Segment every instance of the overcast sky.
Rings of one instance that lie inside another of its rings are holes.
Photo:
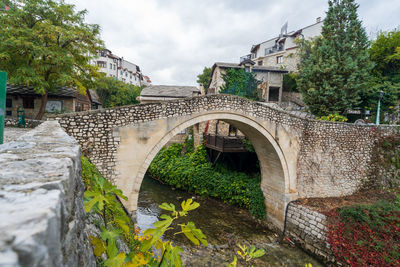
[[[283,24],[288,20],[288,31],[296,30],[314,23],[317,17],[324,18],[328,5],[326,0],[169,0],[66,0],[66,2],[75,4],[78,10],[88,9],[87,22],[99,24],[102,29],[102,38],[105,42],[106,47],[116,54],[140,66],[143,73],[151,78],[153,84],[178,85],[196,85],[197,75],[202,72],[204,66],[211,66],[215,62],[238,62],[240,56],[248,54],[252,45],[274,37],[278,35]],[[359,15],[369,36],[375,36],[378,30],[389,30],[400,26],[400,0],[358,0],[359,6]]]

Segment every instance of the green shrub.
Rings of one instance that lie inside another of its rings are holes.
[[[221,165],[214,167],[206,160],[206,148],[203,146],[198,146],[193,152],[180,156],[184,145],[180,144],[174,144],[168,148],[163,148],[154,159],[148,170],[149,174],[172,186],[183,189],[198,195],[215,197],[229,203],[249,209],[252,215],[260,219],[265,218],[265,210],[264,197],[260,187],[260,175],[252,177],[244,173],[232,171]]]
[[[331,121],[334,122],[345,122],[349,120],[344,116],[337,114],[339,113],[333,113],[335,114],[330,114],[327,116],[325,116],[317,117],[317,120]]]

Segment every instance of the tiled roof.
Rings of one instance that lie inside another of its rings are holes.
[[[149,86],[144,88],[141,92],[141,97],[164,97],[179,98],[192,97],[194,92],[195,93],[200,94],[200,91],[197,87],[193,86],[181,86],[159,85],[151,85]]]
[[[89,89],[89,93],[92,101],[93,102],[97,104],[102,104],[102,103],[96,91],[91,89]]]
[[[18,95],[39,95],[39,94],[35,92],[33,88],[31,87],[20,85],[15,85],[7,84],[6,92],[7,94]],[[49,92],[49,96],[71,97],[74,97],[76,90],[68,87],[58,87],[56,91],[57,92]]]
[[[232,63],[217,62],[214,64],[218,67],[223,68],[243,68],[240,66],[238,65],[240,64]]]
[[[268,66],[253,66],[252,69],[252,71],[261,71],[278,72],[287,73],[288,71],[284,69],[276,68],[278,67]],[[224,68],[235,68],[240,69],[238,68],[243,68],[245,67],[238,65],[240,64],[232,63],[227,63],[217,62],[213,65],[217,67]],[[213,68],[214,71],[214,66]]]

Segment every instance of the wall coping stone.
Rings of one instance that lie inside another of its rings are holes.
[[[67,135],[56,121],[50,121],[42,124],[14,141],[0,145],[0,266],[95,266],[95,260],[84,229],[86,216],[82,200],[84,189],[80,176],[81,171],[80,160],[80,149],[75,139]]]

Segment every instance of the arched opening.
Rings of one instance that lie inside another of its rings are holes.
[[[260,163],[261,181],[261,186],[265,199],[268,219],[278,227],[283,228],[284,212],[285,206],[289,199],[290,187],[289,170],[287,162],[281,149],[271,133],[265,127],[249,117],[239,114],[223,112],[215,112],[196,116],[173,118],[141,123],[136,125],[131,125],[117,129],[113,136],[119,136],[121,140],[120,146],[117,151],[117,176],[116,183],[122,189],[129,199],[126,207],[131,211],[136,211],[140,187],[145,174],[151,162],[164,145],[174,136],[178,133],[191,126],[201,122],[216,119],[225,121],[243,132],[253,145]]]

